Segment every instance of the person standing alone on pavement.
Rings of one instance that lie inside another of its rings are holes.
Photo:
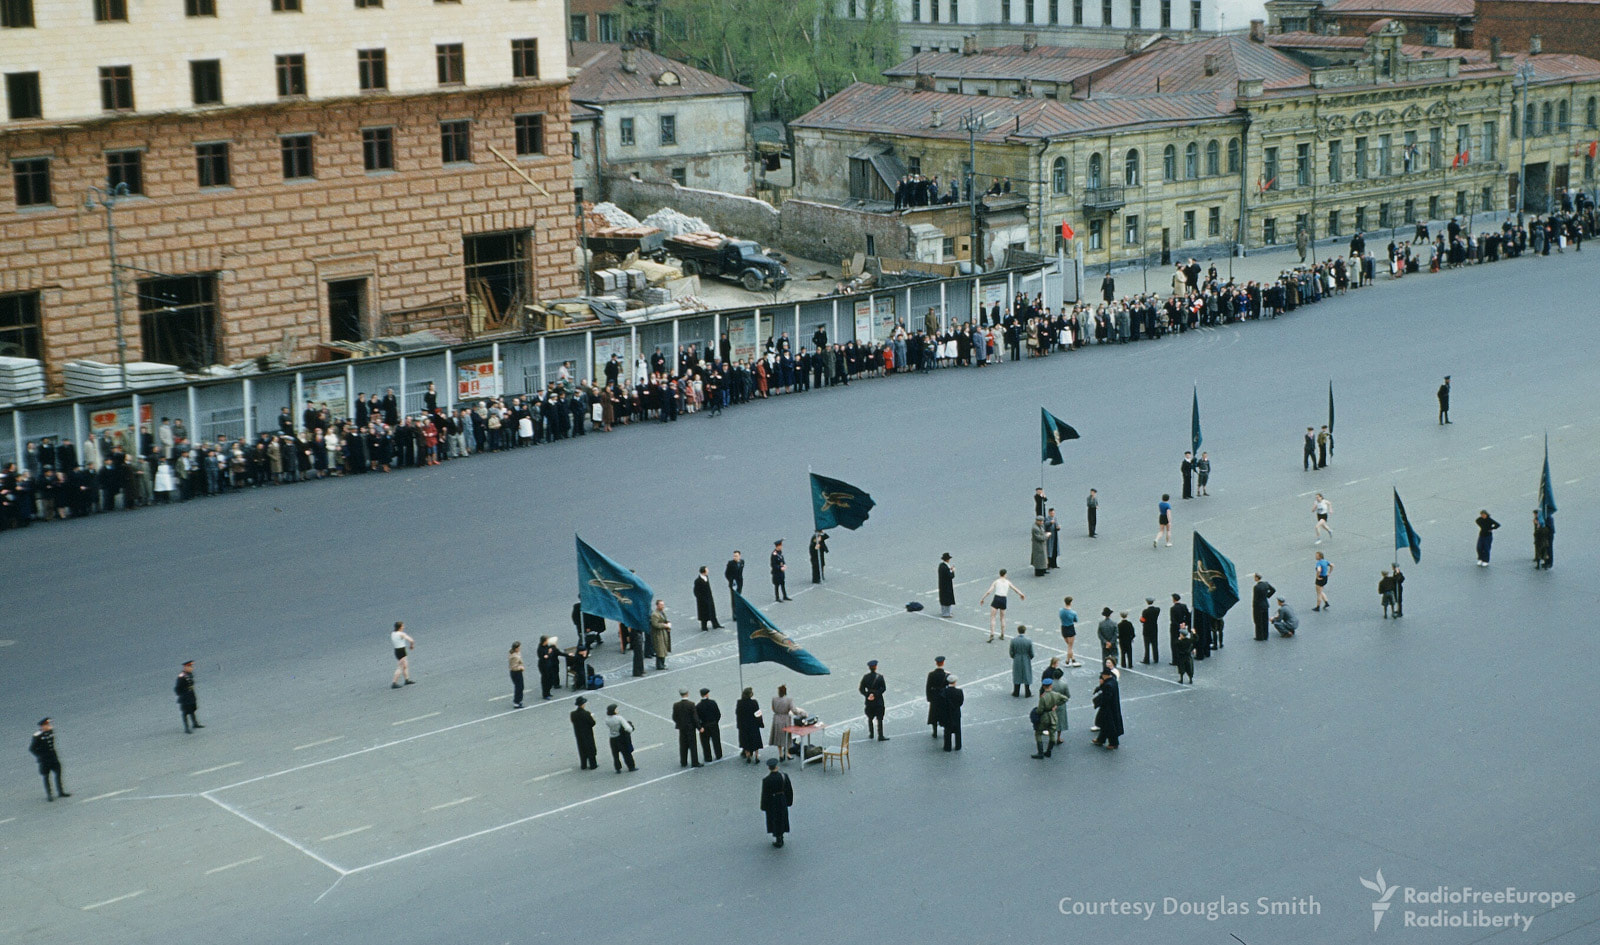
[[[48,801],[54,801],[56,793],[64,799],[71,796],[64,788],[62,781],[62,769],[56,747],[52,721],[48,716],[39,721],[37,730],[32,737],[29,750],[36,760],[40,774],[43,778]],[[53,771],[55,778],[55,793],[52,793],[50,778]]]
[[[1158,535],[1152,543],[1152,548],[1156,548],[1159,542],[1164,538],[1167,547],[1171,547],[1171,527],[1172,507],[1170,503],[1170,495],[1164,493],[1158,505]]]
[[[720,729],[721,711],[717,703],[710,698],[710,689],[703,687],[700,691],[701,700],[694,706],[699,727],[701,754],[707,762],[714,760],[721,760],[723,756]]]
[[[701,566],[693,584],[693,595],[696,602],[697,616],[701,624],[702,631],[722,628],[716,614],[714,598],[706,566]]]
[[[1086,510],[1088,530],[1088,537],[1096,538],[1097,516],[1099,504],[1096,490],[1091,487],[1086,500]]]
[[[523,707],[524,678],[524,663],[521,653],[521,641],[515,641],[510,647],[508,659],[510,677],[513,687],[513,708],[519,709]]]
[[[1451,378],[1447,375],[1438,389],[1437,396],[1439,409],[1438,420],[1440,425],[1449,424],[1450,394]]]
[[[1191,451],[1186,451],[1180,466],[1180,471],[1182,479],[1182,498],[1187,500],[1192,498],[1192,477],[1194,465]]]
[[[950,675],[939,698],[940,718],[944,731],[943,749],[947,752],[962,750],[961,718],[964,701],[964,692],[959,688],[957,677]]]
[[[869,741],[873,738],[874,719],[876,720],[877,740],[888,741],[882,730],[885,713],[884,700],[886,689],[886,680],[877,670],[878,660],[869,660],[868,665],[868,672],[862,677],[858,686],[858,692],[864,699],[864,716],[867,722]]]
[[[780,602],[792,600],[787,594],[786,585],[786,564],[783,549],[783,539],[774,542],[774,549],[769,558],[769,565],[772,583],[774,588],[775,602]]]
[[[1481,510],[1475,522],[1479,530],[1476,546],[1477,564],[1481,567],[1488,567],[1490,563],[1490,558],[1493,539],[1493,531],[1500,527],[1500,523],[1494,520],[1486,510]]]
[[[1322,544],[1322,534],[1326,531],[1328,539],[1332,537],[1332,530],[1328,523],[1328,517],[1331,511],[1331,505],[1321,492],[1315,494],[1313,509],[1316,521],[1314,535],[1316,544]]]
[[[1130,666],[1133,660],[1133,647],[1135,636],[1135,631],[1128,612],[1124,611],[1119,614],[1120,618],[1117,625],[1118,639],[1120,654],[1120,666]]]
[[[411,685],[414,681],[410,678],[408,656],[409,652],[414,649],[415,641],[405,630],[403,622],[396,620],[391,636],[391,645],[397,664],[391,685],[392,689],[400,689],[404,678],[404,685]]]
[[[730,607],[732,606],[731,599],[733,594],[742,594],[744,583],[744,569],[745,563],[739,550],[734,550],[731,558],[725,565],[724,577],[728,584],[730,591]]]
[[[761,782],[760,809],[765,813],[766,831],[774,836],[773,847],[784,847],[784,834],[790,831],[788,809],[793,803],[793,793],[792,782],[786,774],[777,770],[778,759],[770,757],[767,761],[769,772]]]
[[[1317,467],[1316,460],[1316,444],[1314,428],[1308,427],[1305,434],[1303,446],[1303,471],[1309,471]]]
[[[1060,632],[1067,647],[1066,666],[1075,667],[1080,665],[1075,656],[1076,624],[1078,620],[1078,616],[1072,608],[1073,596],[1065,596],[1063,600],[1063,605],[1058,612],[1058,620]]]
[[[1161,610],[1155,603],[1153,597],[1146,597],[1146,607],[1141,613],[1140,621],[1142,626],[1143,654],[1142,664],[1159,663],[1159,646],[1158,627]]]
[[[1032,641],[1026,637],[1027,629],[1025,625],[1017,625],[1017,635],[1009,645],[1009,655],[1012,661],[1013,697],[1016,698],[1023,694],[1019,690],[1026,690],[1026,696],[1031,698],[1031,663],[1034,653]]]
[[[1275,588],[1258,573],[1252,575],[1255,581],[1252,590],[1252,614],[1254,622],[1256,640],[1263,641],[1268,639],[1268,624],[1271,599],[1275,593]]]
[[[570,717],[580,758],[580,770],[598,769],[597,750],[594,732],[596,721],[592,715],[586,708],[587,697],[580,696],[575,699],[575,708]]]
[[[947,552],[942,554],[940,564],[937,569],[940,612],[940,618],[953,618],[952,609],[956,603],[955,594],[955,569],[951,563],[952,555]]]
[[[175,683],[174,689],[180,709],[185,733],[192,733],[193,729],[205,728],[196,718],[197,696],[193,671],[194,661],[185,661]]]

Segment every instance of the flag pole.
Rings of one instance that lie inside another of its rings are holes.
[[[1396,544],[1392,556],[1393,557],[1392,568],[1398,569],[1398,544]],[[1397,496],[1397,480],[1392,479],[1392,502],[1394,496]],[[1393,516],[1393,508],[1391,513]]]

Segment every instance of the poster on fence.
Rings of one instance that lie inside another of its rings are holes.
[[[326,405],[334,416],[341,416],[347,409],[346,379],[342,376],[337,377],[319,378],[309,383],[306,392],[308,399],[319,405]]]
[[[607,377],[605,366],[615,354],[619,362],[618,383],[627,384],[631,376],[630,361],[630,354],[628,350],[629,336],[625,334],[606,337],[596,337],[593,342],[593,354],[595,362],[592,377],[603,379]]]
[[[872,324],[873,318],[872,301],[869,297],[856,299],[854,303],[854,340],[860,344],[870,343],[872,339]]]
[[[729,319],[727,327],[732,357],[735,363],[754,359],[757,349],[757,341],[754,317],[738,317]]]
[[[458,390],[458,398],[462,400],[496,395],[495,382],[496,378],[493,360],[485,360],[474,362],[459,362],[456,365]]]
[[[875,316],[874,341],[883,341],[892,338],[895,327],[896,317],[896,296],[875,296],[876,311]]]

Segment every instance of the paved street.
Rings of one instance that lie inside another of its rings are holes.
[[[1600,462],[1592,253],[1569,253],[1381,283],[1277,319],[1027,362],[883,380],[423,470],[282,488],[4,534],[5,605],[0,617],[0,710],[12,749],[0,801],[0,941],[21,943],[638,941],[643,940],[991,941],[1015,937],[1140,943],[1591,942],[1600,923],[1594,794],[1600,763],[1593,661],[1582,636],[1595,606],[1596,469]],[[1127,733],[1117,753],[1091,747],[1090,669],[1070,670],[1070,733],[1052,760],[1034,761],[1027,700],[1010,698],[1010,664],[977,598],[1002,566],[1028,597],[1010,610],[1036,637],[1035,677],[1060,645],[1054,611],[1070,593],[1090,635],[1102,605],[1131,611],[1189,589],[1188,542],[1196,527],[1247,576],[1259,569],[1299,610],[1297,638],[1252,641],[1248,598],[1227,618],[1227,645],[1180,687],[1169,667],[1134,665],[1121,680]],[[595,716],[614,701],[637,726],[638,772],[575,767],[570,696],[511,711],[504,653],[514,638],[531,654],[541,632],[572,640],[573,532],[649,580],[676,620],[669,670],[632,680],[610,633]],[[779,851],[762,832],[757,768],[739,763],[732,720],[740,682],[727,596],[716,581],[723,631],[697,632],[690,589],[696,569],[745,551],[752,602],[770,601],[765,555],[787,537],[793,600],[765,612],[834,672],[805,678],[769,664],[743,668],[764,709],[780,682],[837,737],[856,732],[847,773],[791,764],[794,833]],[[865,487],[879,503],[862,531],[834,533],[827,583],[808,584],[806,468]],[[1027,565],[1041,403],[1082,433],[1043,481],[1065,524],[1060,570],[1036,579]],[[697,771],[678,767],[669,713],[678,689],[707,686],[723,705],[727,760]],[[1396,894],[1376,934],[1370,880],[1380,868],[1388,885],[1573,892],[1566,905],[1425,905]],[[1210,497],[1175,502],[1174,548],[1151,549],[1159,494],[1178,494],[1194,383],[1213,467]],[[939,654],[966,688],[965,751],[946,755],[926,734],[922,683]],[[1381,620],[1375,584],[1392,557],[1391,486],[1402,494],[1425,553],[1407,572],[1404,620]],[[1529,521],[1548,430],[1560,527],[1554,571],[1533,571]],[[25,746],[33,721],[54,716],[71,800],[46,804]],[[855,685],[872,657],[889,680],[889,743],[866,742]],[[1404,915],[1440,911],[1533,915],[1530,928],[1404,928]],[[1337,446],[1330,469],[1301,471],[1302,430],[1325,422],[1328,381],[1337,392]],[[182,660],[195,659],[203,732],[184,736],[170,687]],[[414,686],[391,691],[388,627],[401,618],[415,637]],[[957,619],[936,619],[935,568],[943,550],[956,556]],[[1502,522],[1489,569],[1472,563],[1480,507]],[[1329,612],[1311,612],[1313,551],[1334,561]],[[1331,499],[1334,538],[1313,546],[1312,492]],[[1436,425],[1434,389],[1454,375],[1453,425]],[[1100,492],[1100,538],[1086,538],[1082,499],[1091,485]],[[1155,917],[1102,913],[1152,901]]]

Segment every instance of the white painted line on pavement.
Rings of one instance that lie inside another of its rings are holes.
[[[435,811],[448,808],[469,802],[476,799],[479,796],[470,796],[432,806],[426,810],[430,811]]]
[[[318,842],[326,842],[350,836],[372,829],[373,825],[366,825],[356,828],[332,834],[319,838]]]
[[[242,765],[243,761],[236,761],[189,773],[191,777],[199,776],[215,772]]]
[[[435,711],[430,713],[419,716],[401,720],[391,723],[392,726],[397,726],[438,716],[443,713],[440,711]]]
[[[1396,475],[1407,471],[1408,467],[1402,467],[1391,471],[1391,475]]]
[[[559,775],[569,773],[577,769],[566,768],[561,770],[534,777],[523,782],[523,784],[528,784],[544,780]]]
[[[1576,484],[1581,481],[1581,477],[1573,479],[1570,480],[1566,480],[1564,484],[1569,485]]]
[[[0,820],[0,825],[11,822],[17,819],[15,816]]]
[[[1561,425],[1558,429],[1569,429],[1574,425],[1571,423]]]
[[[263,856],[256,856],[205,871],[205,875],[212,875],[262,860]]]
[[[81,907],[82,911],[91,911],[112,904],[132,899],[144,894],[145,889]]]
[[[654,743],[649,745],[637,748],[635,748],[635,753],[656,748],[663,747],[665,743]]]
[[[1531,439],[1535,436],[1532,434],[1525,434],[1521,439],[1526,440]]]
[[[132,789],[124,789],[110,792],[85,799],[82,803],[87,803],[118,796],[123,794],[130,793]]]
[[[508,700],[511,694],[507,693],[496,696],[485,701],[489,702],[496,702]]]
[[[199,795],[205,799],[292,847],[343,877],[349,872],[319,855],[304,845],[243,812],[237,808],[213,796],[209,792]]]
[[[1315,490],[1299,493],[1296,497],[1301,498],[1307,497],[1316,494]]]
[[[1363,482],[1368,481],[1369,477],[1363,477],[1355,480],[1349,481],[1344,483],[1345,486],[1351,486]]]
[[[1480,451],[1486,451],[1491,450],[1495,448],[1495,444],[1491,444],[1480,447]]]
[[[343,739],[343,735],[337,735],[328,738],[294,747],[293,751],[299,751],[327,744]]]

